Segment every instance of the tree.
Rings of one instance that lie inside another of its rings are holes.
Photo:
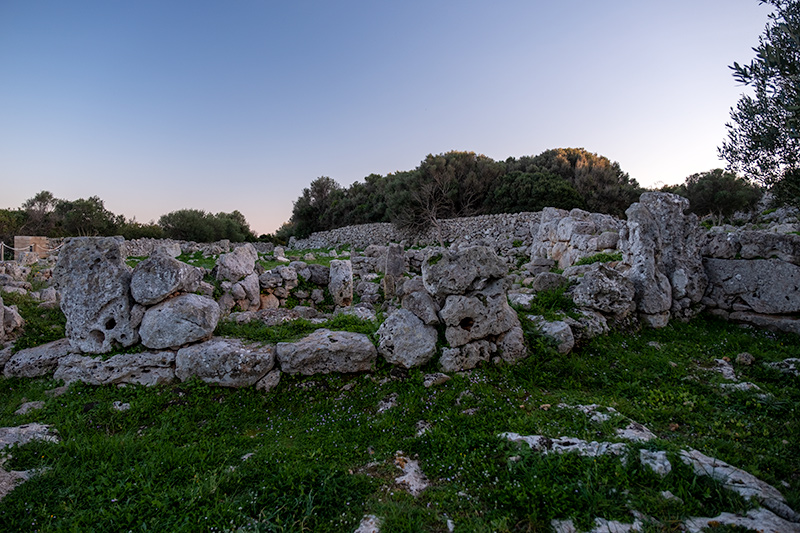
[[[41,191],[31,198],[27,200],[22,204],[21,209],[25,214],[25,221],[23,227],[18,229],[30,235],[49,236],[53,236],[56,223],[53,213],[60,200],[54,197],[52,193],[48,191]]]
[[[800,2],[796,0],[762,0],[761,4],[770,4],[775,8],[755,49],[756,57],[747,65],[736,63],[731,67],[735,80],[753,89],[753,95],[743,95],[735,107],[731,109],[731,122],[727,124],[728,138],[719,149],[720,156],[728,161],[730,170],[741,172],[774,189],[777,201],[800,206],[800,190],[797,175],[800,170]],[[785,179],[787,183],[775,187]]]
[[[763,190],[746,179],[731,172],[727,172],[722,169],[716,169],[707,172],[694,174],[686,178],[685,183],[675,186],[662,187],[662,191],[671,192],[686,197],[690,202],[689,211],[699,216],[714,215],[720,218],[729,216],[738,211],[744,211],[754,208],[763,195]]]
[[[124,223],[124,217],[115,214],[105,208],[103,200],[96,196],[85,199],[80,199],[72,201],[59,200],[55,207],[54,213],[64,234],[68,236],[104,236],[115,235]]]
[[[299,238],[304,238],[316,231],[330,229],[323,224],[323,218],[330,207],[334,193],[341,190],[341,186],[336,181],[329,177],[322,176],[312,181],[308,188],[303,189],[302,195],[294,202],[292,215],[290,220],[294,234]]]
[[[239,212],[225,213],[221,212],[215,215],[202,210],[192,209],[183,209],[174,211],[160,217],[158,224],[163,228],[164,236],[172,239],[199,242],[212,242],[224,239],[234,242],[251,241],[255,240],[255,236],[251,230],[244,216]]]
[[[643,191],[636,181],[623,172],[617,162],[612,162],[607,158],[580,148],[560,148],[546,151],[534,157],[524,157],[518,160],[511,159],[507,160],[507,168],[508,172],[519,171],[525,172],[546,171],[561,177],[571,184],[577,192],[584,200],[586,209],[593,212],[609,213],[618,216],[622,216],[631,203],[635,202]]]
[[[560,177],[545,171],[524,172],[515,171],[501,177],[494,183],[485,203],[487,212],[494,213],[538,212],[547,207],[553,207],[565,209],[580,208],[585,207],[583,199],[569,182]]]

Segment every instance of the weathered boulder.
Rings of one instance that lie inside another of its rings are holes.
[[[422,277],[425,288],[434,298],[439,299],[451,295],[462,295],[468,292],[480,290],[486,287],[492,281],[504,278],[507,273],[507,267],[504,261],[490,248],[483,246],[474,246],[465,248],[432,253],[428,255],[422,265]]]
[[[131,269],[125,263],[122,238],[102,237],[68,238],[59,253],[58,261],[53,271],[53,277],[62,294],[61,308],[66,317],[66,336],[75,349],[87,353],[108,353],[116,343],[126,348],[140,341],[136,329],[139,324],[132,319],[131,311],[133,304],[130,292]]]
[[[351,260],[332,260],[330,264],[329,282],[328,287],[331,295],[336,306],[342,307],[351,305],[353,300],[353,272]]]
[[[328,285],[330,278],[330,268],[324,265],[316,264],[308,264],[309,276],[308,281],[318,286],[323,287]]]
[[[258,258],[257,252],[251,243],[247,243],[236,248],[232,252],[220,255],[215,267],[217,281],[226,281],[237,282],[254,272],[255,263]]]
[[[777,259],[759,259],[745,260],[708,258],[703,261],[710,285],[706,298],[716,307],[727,310],[742,311],[750,310],[762,314],[788,314],[800,312],[800,266]]]
[[[15,306],[2,306],[2,300],[0,300],[0,318],[2,319],[0,322],[0,330],[5,332],[6,337],[16,330],[23,327],[25,322]],[[0,340],[3,334],[0,332]]]
[[[43,441],[56,443],[59,442],[58,432],[50,426],[37,423],[32,423],[14,427],[0,427],[0,450],[16,445],[21,446],[36,441]]]
[[[102,385],[135,384],[150,386],[165,384],[174,381],[175,375],[174,365],[175,361],[175,353],[171,351],[145,352],[133,354],[120,354],[103,361],[101,357],[92,357],[74,354],[61,358],[58,362],[58,367],[54,374],[54,378],[63,380],[67,384],[78,381],[93,385]]]
[[[443,372],[453,372],[467,370],[474,368],[483,362],[488,362],[493,354],[497,351],[497,346],[492,342],[485,340],[479,340],[454,348],[446,348],[442,350],[442,354],[439,360],[439,364]]]
[[[194,294],[182,294],[147,309],[141,322],[140,333],[142,342],[146,347],[157,350],[169,348],[177,348],[186,344],[210,338],[220,319],[220,306],[212,299]]]
[[[279,385],[281,377],[281,371],[276,368],[269,372],[260,380],[254,385],[256,389],[262,392],[267,393],[275,389]]]
[[[159,251],[147,259],[137,264],[133,271],[131,279],[131,295],[136,302],[143,305],[152,305],[157,304],[176,292],[193,292],[197,290],[204,274],[203,269],[186,264],[168,255],[166,251]]]
[[[445,333],[447,340],[451,347],[458,347],[473,341],[483,339],[489,336],[502,334],[519,325],[518,317],[508,303],[503,280],[495,280],[481,290],[469,292],[465,295],[451,295],[446,297],[445,304],[439,314],[441,319],[447,327]]]
[[[375,347],[366,335],[355,333],[320,329],[300,340],[292,343],[278,343],[277,348],[277,356],[281,371],[290,374],[296,374],[311,375],[321,373],[341,372],[345,373],[371,371],[378,356]]]
[[[589,309],[580,309],[578,312],[578,318],[565,317],[563,321],[568,324],[576,341],[586,341],[605,334],[610,331],[606,318],[599,312]]]
[[[393,243],[388,246],[379,266],[379,270],[388,276],[392,276],[396,280],[403,276],[406,271],[406,266],[404,250],[400,244]]]
[[[633,283],[627,278],[615,270],[608,267],[601,263],[594,263],[590,271],[578,280],[572,292],[573,301],[579,306],[593,309],[611,315],[623,317],[635,309],[634,299],[635,291]]]
[[[569,283],[568,279],[560,274],[551,272],[541,272],[535,276],[534,280],[531,286],[532,289],[537,292],[558,289],[565,286]]]
[[[569,353],[575,345],[575,338],[569,325],[564,321],[548,321],[540,316],[529,316],[529,318],[538,328],[543,336],[553,342],[558,353],[563,354]]]
[[[249,344],[237,339],[215,337],[208,341],[182,348],[177,353],[175,360],[175,374],[183,382],[195,376],[207,383],[228,387],[246,387],[254,385],[266,375],[273,368],[275,361],[275,348],[271,345]]]
[[[507,363],[514,363],[528,356],[528,352],[524,339],[524,333],[521,326],[516,326],[507,332],[499,336],[496,343],[501,359]]]
[[[427,325],[413,313],[405,309],[400,309],[389,316],[378,329],[379,342],[378,351],[389,363],[398,365],[408,368],[424,365],[433,358],[436,353],[437,332],[434,327]]]
[[[233,285],[231,293],[235,295],[236,304],[242,311],[257,311],[261,306],[261,298],[259,281],[259,277],[254,271],[243,279]]]
[[[402,294],[401,303],[402,308],[411,311],[427,325],[433,325],[439,323],[438,313],[440,310],[439,306],[429,293],[427,293],[420,277],[416,277],[411,280],[406,281],[403,285],[401,290]]]
[[[703,297],[707,282],[700,255],[700,244],[704,237],[695,215],[685,215],[689,200],[671,193],[649,192],[641,195],[640,201],[631,205],[626,212],[629,221],[621,233],[620,247],[623,252],[624,261],[632,266],[625,275],[634,283],[637,311],[645,315],[645,321],[655,326],[666,325],[665,317],[690,318],[701,308],[698,304]]]
[[[74,349],[68,339],[61,339],[56,341],[35,347],[21,350],[12,356],[5,364],[4,373],[5,377],[23,377],[30,378],[46,375],[54,371],[60,359],[74,352]]]
[[[800,235],[792,234],[780,234],[767,231],[738,231],[734,233],[708,232],[703,243],[702,252],[703,257],[722,259],[733,259],[737,258],[746,259],[770,259],[775,258],[800,266]]]

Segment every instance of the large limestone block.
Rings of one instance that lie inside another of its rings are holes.
[[[428,325],[438,324],[440,322],[438,317],[439,307],[433,298],[423,289],[404,295],[401,301],[402,308],[411,312]]]
[[[219,321],[221,312],[218,304],[212,299],[194,294],[183,294],[160,303],[148,309],[145,313],[141,323],[140,332],[142,342],[146,347],[157,350],[171,348],[177,348],[186,344],[210,338]]]
[[[175,361],[175,354],[170,350],[160,352],[145,352],[134,354],[122,354],[114,356],[104,361],[101,357],[92,357],[75,354],[60,359],[54,375],[54,379],[61,379],[67,384],[78,381],[93,385],[103,385],[136,384],[148,386],[167,384],[174,381],[175,375],[174,365]]]
[[[21,377],[30,378],[46,375],[54,371],[58,364],[59,360],[71,354],[74,350],[68,339],[62,339],[50,343],[35,347],[21,350],[12,356],[7,362],[4,369],[4,376],[9,377]]]
[[[226,281],[237,282],[254,272],[255,263],[258,258],[257,252],[251,243],[247,243],[236,248],[232,252],[220,255],[215,266],[217,280],[222,281]]]
[[[137,265],[133,271],[131,281],[131,294],[136,302],[143,305],[152,305],[157,304],[176,292],[194,292],[198,289],[204,274],[203,270],[179,261],[168,255],[166,251],[160,251]]]
[[[386,319],[378,330],[379,342],[378,351],[389,363],[409,368],[423,365],[430,361],[436,353],[437,332],[435,328],[424,324],[422,320],[413,313],[405,309],[400,309],[392,314]]]
[[[482,289],[495,280],[504,278],[507,273],[506,263],[490,248],[483,246],[475,246],[454,250],[447,250],[443,252],[435,252],[428,255],[422,265],[422,277],[425,288],[433,297],[438,299],[451,295],[462,295],[468,292]]]
[[[122,252],[123,242],[121,238],[103,237],[82,237],[67,239],[59,253],[58,261],[53,271],[53,276],[62,296],[60,306],[66,317],[66,335],[75,349],[87,353],[108,353],[115,344],[127,347],[136,344],[138,340],[136,317],[131,314],[133,303],[130,292],[131,269],[125,263],[125,258]]]
[[[375,347],[366,335],[355,333],[320,329],[305,338],[293,343],[278,343],[277,348],[277,356],[281,371],[290,374],[296,374],[311,375],[321,373],[341,372],[346,373],[369,371],[373,369],[377,356],[377,351]]]
[[[635,291],[633,283],[620,273],[600,263],[592,265],[593,269],[580,278],[572,294],[573,300],[578,306],[590,308],[612,315],[623,317],[635,308],[634,299]]]
[[[788,314],[800,312],[800,266],[777,259],[755,259],[751,260],[721,259],[706,259],[704,263],[710,285],[709,298],[715,302],[719,308],[743,311],[742,305],[759,314]]]
[[[703,298],[707,284],[707,280],[700,253],[701,242],[704,238],[695,215],[684,214],[688,207],[688,199],[669,193],[649,192],[641,195],[640,201],[631,205],[626,212],[628,219],[620,244],[625,260],[631,267],[626,274],[634,284],[638,312],[650,315],[663,315],[670,313],[675,316],[687,318],[697,311],[697,304]]]
[[[183,348],[178,351],[175,362],[176,376],[183,382],[195,376],[207,383],[228,387],[248,387],[257,383],[273,368],[275,361],[275,347],[270,345],[247,344],[239,339],[215,337],[208,341]]]
[[[483,339],[492,335],[499,335],[506,332],[519,325],[519,319],[508,303],[502,280],[497,280],[483,290],[470,293],[466,295],[452,295],[448,296],[440,313],[440,318],[447,327],[445,333],[447,340],[451,347],[458,347],[473,341]]]
[[[353,299],[353,272],[351,260],[332,260],[330,264],[329,281],[328,287],[331,295],[336,306],[342,307],[351,306]]]
[[[445,348],[439,360],[439,364],[443,372],[454,372],[468,370],[477,367],[480,363],[489,361],[493,353],[497,352],[497,347],[494,343],[484,340],[479,340],[459,347],[451,348]]]
[[[383,272],[386,276],[390,276],[398,280],[406,271],[406,264],[404,250],[400,244],[393,243],[388,246],[379,266],[379,270]]]

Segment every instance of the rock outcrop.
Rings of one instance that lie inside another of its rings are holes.
[[[700,302],[708,285],[700,254],[702,235],[696,215],[685,215],[689,201],[674,194],[655,192],[641,194],[640,201],[631,205],[626,212],[628,220],[622,232],[620,246],[623,252],[623,261],[631,266],[626,275],[634,284],[637,310],[644,321],[654,327],[665,327],[670,317],[689,318],[701,310]]]
[[[53,275],[62,294],[61,308],[66,317],[66,334],[74,349],[86,353],[108,353],[116,343],[126,348],[139,342],[137,316],[132,314],[133,302],[130,293],[131,268],[126,265],[122,239],[111,237],[82,237],[67,239],[61,250]]]
[[[270,345],[248,344],[238,339],[215,337],[206,342],[189,346],[178,350],[175,360],[175,375],[182,381],[196,377],[207,383],[228,387],[248,387],[254,385],[260,380],[275,366],[275,347]]]
[[[394,364],[409,368],[424,365],[436,355],[437,332],[435,328],[426,324],[412,312],[405,309],[400,309],[392,314],[386,319],[378,330],[379,342],[378,350],[390,364]]]
[[[277,343],[277,356],[282,373],[311,375],[319,373],[327,374],[333,372],[349,373],[371,371],[377,358],[377,351],[375,347],[366,335],[355,333],[320,329],[301,340],[293,343]]]
[[[206,297],[194,294],[182,294],[147,309],[141,321],[140,333],[143,345],[149,348],[157,350],[172,348],[178,348],[189,343],[205,340],[210,338],[220,318],[220,308],[214,300]]]

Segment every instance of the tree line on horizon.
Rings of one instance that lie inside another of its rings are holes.
[[[34,235],[54,238],[76,236],[122,236],[127,239],[158,238],[205,242],[227,239],[233,242],[262,241],[286,244],[291,236],[302,238],[312,233],[350,225],[378,222],[390,222],[414,232],[436,227],[441,220],[462,216],[539,211],[545,207],[578,208],[620,216],[646,190],[608,159],[585,149],[551,149],[535,157],[510,158],[501,162],[470,152],[454,151],[426,157],[416,169],[382,176],[373,174],[345,189],[328,176],[314,179],[295,202],[291,219],[274,234],[256,236],[241,211],[214,214],[196,209],[181,209],[161,216],[157,222],[141,223],[110,212],[98,196],[74,200],[57,199],[49,190],[39,192],[16,209],[0,209],[0,240],[12,245],[14,235]],[[680,185],[665,186],[661,190],[682,195],[690,199],[690,211],[702,216],[712,214],[720,218],[753,207],[764,193],[760,187],[729,171],[715,170],[691,175]]]
[[[161,216],[157,222],[141,223],[113,213],[104,206],[104,201],[95,195],[87,199],[68,200],[56,198],[50,191],[42,191],[26,201],[17,209],[0,209],[0,240],[13,246],[13,236],[18,235],[44,236],[54,238],[81,236],[122,236],[127,240],[141,238],[165,238],[201,242],[211,242],[224,239],[234,242],[253,241],[257,240],[243,214],[236,210],[230,213],[222,212],[215,214],[196,209],[181,209]]]

